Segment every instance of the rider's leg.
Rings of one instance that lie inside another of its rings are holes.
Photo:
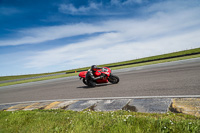
[[[96,83],[92,80],[87,80],[88,86],[93,87],[97,86],[96,85]]]

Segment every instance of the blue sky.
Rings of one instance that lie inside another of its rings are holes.
[[[172,52],[177,51],[200,47],[200,0],[109,0],[52,0],[0,0],[0,76],[15,75],[38,73],[51,72],[89,66],[95,64],[102,64],[123,61]]]

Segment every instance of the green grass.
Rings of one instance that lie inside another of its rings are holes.
[[[33,111],[18,111],[12,112],[4,111],[0,111],[0,132],[3,133],[30,132],[28,133],[60,133],[64,132],[75,133],[117,133],[163,133],[199,133],[200,129],[200,119],[196,117],[188,115],[180,114],[175,114],[170,112],[165,114],[158,114],[140,113],[124,111],[108,112],[104,112],[84,111],[80,112],[60,110],[35,110]]]
[[[45,80],[53,79],[67,77],[74,76],[78,76],[78,73],[70,73],[72,74],[67,74],[52,76],[39,78],[33,79],[24,80],[11,82],[6,83],[2,83],[1,82],[0,87],[5,86],[19,84],[31,82],[35,82]]]
[[[153,61],[149,62],[136,64],[130,65],[126,65],[117,67],[113,67],[112,70],[120,69],[134,67],[148,65],[162,63],[175,61],[189,59],[193,58],[197,58],[200,57],[200,54],[196,54],[198,55],[192,55],[188,56],[180,57],[169,59],[161,60],[157,61]]]
[[[0,77],[0,81],[11,80],[24,78],[35,77],[40,76],[53,74],[60,73],[64,73],[67,71],[58,71],[60,72],[47,73],[35,74],[23,75],[9,76],[4,76]]]

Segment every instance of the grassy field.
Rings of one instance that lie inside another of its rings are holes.
[[[121,133],[182,133],[199,133],[200,129],[200,119],[196,117],[188,115],[180,114],[175,114],[170,112],[165,114],[156,114],[140,113],[124,111],[106,112],[83,111],[81,112],[70,111],[60,110],[35,110],[33,111],[18,111],[12,112],[4,111],[0,111],[0,132],[3,133],[21,132],[38,133],[54,133],[52,132],[60,133],[64,132],[75,133],[104,133],[102,132],[110,133],[114,132]]]

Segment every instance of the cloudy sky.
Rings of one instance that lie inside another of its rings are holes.
[[[50,72],[82,67],[89,66],[95,64],[102,64],[122,61],[134,59],[177,51],[200,47],[200,0],[0,0],[0,76]]]

